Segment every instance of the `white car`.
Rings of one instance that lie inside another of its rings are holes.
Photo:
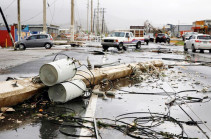
[[[115,47],[119,50],[127,50],[127,47],[130,46],[136,46],[137,49],[140,49],[141,45],[141,43],[144,43],[144,37],[134,37],[133,33],[132,32],[116,31],[112,33],[107,37],[103,38],[101,44],[103,48],[104,51],[108,50],[109,47]]]
[[[211,36],[206,34],[196,34],[198,35],[193,35],[189,37],[189,39],[185,41],[184,46],[184,51],[188,51],[189,48],[190,50],[191,48],[192,52],[196,52],[196,50],[200,50],[200,52],[204,52],[204,50],[209,50],[210,54],[211,52]]]

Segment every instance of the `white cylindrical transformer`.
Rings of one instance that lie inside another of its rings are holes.
[[[48,93],[50,100],[54,102],[59,102],[64,103],[73,99],[79,97],[83,95],[85,90],[86,90],[86,84],[81,80],[74,80],[70,82],[67,82],[55,85],[55,86],[49,88]]]
[[[46,64],[43,65],[40,69],[39,73],[41,81],[47,86],[52,86],[58,83],[65,81],[74,77],[76,73],[77,70],[75,64],[74,65],[73,60],[68,58],[69,59],[63,59],[53,62]]]

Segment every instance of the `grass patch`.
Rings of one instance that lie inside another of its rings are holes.
[[[184,41],[177,41],[175,44],[175,45],[180,46],[184,46]]]
[[[170,43],[175,45],[178,46],[183,46],[184,45],[184,41],[175,40],[171,40]]]

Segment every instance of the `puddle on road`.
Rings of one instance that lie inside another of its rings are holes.
[[[72,116],[83,116],[86,111],[86,107],[87,107],[86,101],[85,101],[80,98],[64,104],[54,104],[48,101],[47,94],[46,92],[45,95],[41,97],[36,98],[36,96],[29,100],[24,103],[14,107],[15,111],[16,112],[11,112],[9,113],[7,112],[3,114],[5,118],[0,121],[0,138],[5,138],[9,139],[16,138],[65,138],[67,137],[59,131],[62,124],[66,124],[66,122],[64,122],[65,117],[69,115]],[[69,130],[73,134],[79,134],[81,130],[74,130],[70,127],[66,126],[65,130]]]

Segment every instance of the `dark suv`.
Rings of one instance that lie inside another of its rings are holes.
[[[17,42],[15,46],[21,50],[25,50],[26,48],[41,47],[45,47],[46,49],[50,49],[53,45],[53,39],[51,35],[47,34],[40,34],[36,35],[32,35],[24,39],[21,39],[23,40]]]
[[[158,34],[155,41],[157,43],[158,42],[162,42],[166,43],[166,42],[170,43],[170,38],[167,34],[163,33],[158,33]]]

